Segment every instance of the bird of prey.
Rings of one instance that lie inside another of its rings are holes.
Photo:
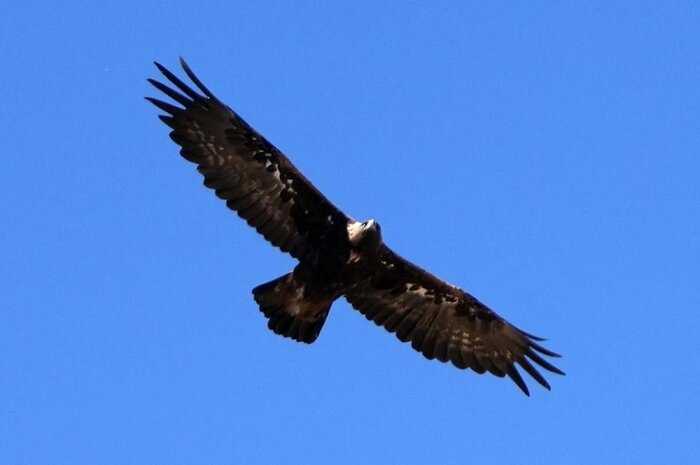
[[[515,327],[467,292],[436,277],[397,254],[384,244],[379,223],[374,220],[358,221],[343,213],[306,179],[287,157],[206,88],[181,58],[181,67],[198,90],[192,88],[160,64],[154,63],[170,85],[151,79],[147,80],[178,105],[153,98],[146,98],[165,113],[159,118],[172,129],[169,136],[181,147],[180,154],[195,165],[204,178],[204,185],[214,190],[217,196],[274,246],[298,260],[298,264],[290,273],[254,288],[252,293],[271,330],[277,334],[310,344],[317,339],[334,301],[342,296],[368,319],[383,327],[429,359],[435,359],[480,373],[489,372],[499,377],[509,376],[525,394],[530,394],[516,365],[549,390],[549,385],[535,365],[557,374],[564,374],[542,356],[560,357],[538,343],[544,340]]]

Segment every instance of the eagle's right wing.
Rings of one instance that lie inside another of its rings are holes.
[[[146,99],[168,114],[159,116],[172,130],[170,136],[181,148],[180,155],[197,165],[206,186],[215,190],[216,194],[271,243],[300,260],[317,251],[319,244],[347,240],[346,226],[347,217],[321,194],[292,164],[283,154],[208,90],[181,58],[181,64],[185,72],[202,94],[195,91],[158,63],[155,64],[174,88],[152,79],[150,83],[182,107],[150,97]]]
[[[500,377],[509,376],[525,394],[529,394],[528,388],[517,370],[516,365],[522,368],[540,384],[549,390],[549,384],[531,362],[553,373],[564,374],[540,355],[555,357],[560,356],[537,344],[541,339],[518,329],[466,292],[443,281],[384,247],[380,261],[373,274],[360,281],[345,294],[348,302],[375,323],[396,334],[399,340],[412,343],[413,348],[421,352],[425,357],[446,362],[450,361],[459,368],[470,368],[479,373],[489,372]]]

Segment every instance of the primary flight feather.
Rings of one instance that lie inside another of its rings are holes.
[[[155,63],[170,85],[149,78],[150,83],[178,105],[150,97],[146,98],[165,113],[159,118],[172,129],[170,136],[180,147],[182,156],[196,165],[207,186],[233,210],[272,244],[299,261],[292,272],[253,289],[253,297],[268,320],[268,326],[274,333],[310,344],[318,337],[333,302],[342,296],[369,319],[382,326],[428,358],[452,363],[459,368],[470,368],[478,373],[489,372],[500,377],[509,376],[526,395],[530,393],[516,365],[546,388],[551,388],[537,368],[560,374],[564,374],[543,357],[560,357],[540,345],[541,339],[516,328],[468,293],[441,280],[396,254],[383,243],[379,224],[373,220],[359,222],[346,215],[336,207],[303,176],[285,156],[205,87],[181,58],[183,70],[199,91],[194,90],[164,67]]]

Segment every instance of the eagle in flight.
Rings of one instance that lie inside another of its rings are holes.
[[[478,373],[489,372],[499,377],[509,376],[525,394],[530,395],[516,365],[549,390],[549,385],[536,366],[557,374],[564,374],[542,356],[560,357],[538,343],[544,340],[516,328],[470,294],[436,277],[400,256],[383,243],[380,225],[374,220],[360,222],[343,213],[306,179],[287,157],[206,88],[181,58],[181,67],[199,91],[193,89],[160,64],[154,63],[170,85],[151,79],[147,81],[180,106],[147,96],[149,101],[165,113],[159,118],[172,129],[170,136],[181,148],[180,155],[196,165],[208,187],[244,220],[273,245],[298,260],[298,265],[289,273],[253,289],[253,296],[268,321],[268,327],[277,334],[307,343],[313,343],[318,337],[334,301],[342,296],[368,319],[385,328],[428,358],[452,363],[461,369],[470,368]]]

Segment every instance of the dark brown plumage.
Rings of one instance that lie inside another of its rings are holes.
[[[177,106],[154,98],[146,98],[167,114],[159,116],[172,129],[170,136],[181,148],[182,156],[197,165],[206,185],[270,242],[300,261],[292,272],[254,289],[253,295],[273,332],[310,344],[318,337],[333,302],[342,296],[369,319],[382,326],[426,356],[482,373],[487,371],[499,377],[508,376],[528,395],[528,389],[516,367],[520,367],[545,388],[551,388],[535,365],[557,374],[564,374],[543,358],[560,356],[540,346],[541,339],[517,329],[468,293],[441,280],[394,253],[382,242],[380,226],[374,221],[359,222],[345,215],[321,194],[292,164],[285,156],[207,89],[181,59],[183,70],[199,90],[195,91],[161,65],[155,64],[174,88],[149,78],[150,83],[181,106]]]

